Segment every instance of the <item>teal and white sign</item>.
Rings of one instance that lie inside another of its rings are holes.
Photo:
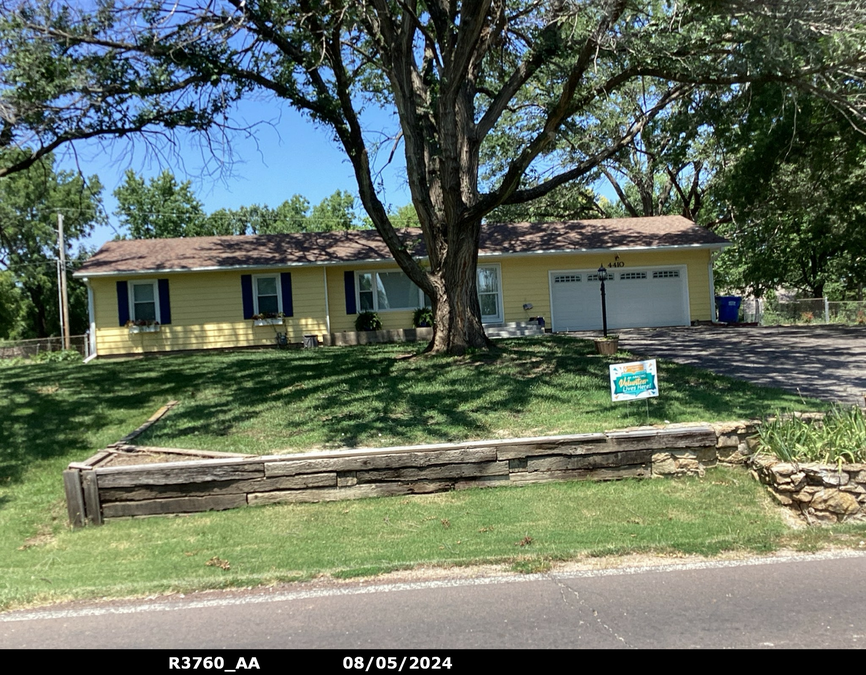
[[[658,383],[656,368],[656,359],[646,361],[609,365],[611,394],[613,402],[635,400],[659,396]]]

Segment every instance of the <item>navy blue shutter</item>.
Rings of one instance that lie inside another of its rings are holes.
[[[160,314],[160,320],[162,325],[167,325],[171,324],[171,313],[169,293],[169,279],[158,279],[158,290]]]
[[[357,314],[357,310],[355,294],[355,282],[354,271],[346,271],[344,274],[344,281],[346,301],[346,311],[347,315],[352,315]]]
[[[251,319],[254,314],[253,294],[252,283],[252,275],[241,275],[242,298],[244,319]]]
[[[118,281],[116,285],[117,289],[118,315],[119,326],[125,326],[130,319],[129,310],[128,281]]]
[[[291,273],[280,273],[280,279],[281,285],[283,314],[287,317],[293,317],[293,312],[292,290]]]

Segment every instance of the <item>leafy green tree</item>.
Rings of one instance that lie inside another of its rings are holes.
[[[128,229],[129,235],[133,239],[195,236],[205,232],[205,215],[202,204],[194,195],[189,180],[180,184],[169,170],[164,170],[157,176],[147,181],[130,169],[125,174],[125,181],[113,192],[119,204],[114,214],[119,216],[121,224]]]
[[[389,213],[389,219],[395,228],[420,227],[417,212],[411,204],[406,204]],[[372,228],[372,222],[370,221],[367,226]]]
[[[110,3],[74,3],[45,0],[4,0],[0,5],[0,160],[0,177],[26,169],[71,142],[88,139],[130,137],[144,138],[151,147],[160,149],[159,141],[176,128],[199,130],[221,124],[221,116],[243,91],[202,72],[193,76],[167,61],[157,68],[134,52],[126,49],[94,50],[90,39],[113,28],[124,15],[113,12]],[[85,8],[92,4],[92,13]]]
[[[329,231],[358,229],[360,225],[358,217],[354,210],[356,200],[350,193],[338,190],[312,208],[307,224],[308,231]]]
[[[260,230],[259,233],[264,234],[285,232],[289,233],[306,231],[309,226],[308,222],[309,218],[310,204],[308,199],[295,193],[289,200],[283,202],[276,210],[276,218],[271,226],[267,229]]]
[[[623,149],[601,165],[600,172],[616,193],[621,215],[634,217],[678,214],[694,221],[700,221],[706,191],[717,165],[719,146],[714,141],[713,128],[718,121],[719,102],[725,103],[725,92],[712,92],[709,96],[704,92],[692,91],[646,124]],[[607,137],[622,136],[631,119],[646,113],[660,94],[655,83],[648,77],[633,83],[603,103],[610,113],[596,115],[597,125]]]
[[[116,213],[132,239],[289,233],[358,229],[359,221],[354,209],[355,199],[350,193],[338,190],[310,209],[309,201],[297,193],[274,209],[268,206],[255,204],[234,209],[220,209],[206,216],[202,204],[194,193],[190,181],[179,183],[170,171],[166,170],[148,181],[128,169],[124,182],[114,193],[118,201]]]
[[[109,22],[73,32],[71,43],[116,54],[136,54],[167,81],[200,83],[204,78],[235,93],[257,90],[285,100],[331,131],[351,162],[364,209],[400,267],[432,300],[435,322],[431,351],[457,354],[490,344],[484,333],[476,290],[478,243],[482,220],[499,206],[529,203],[572,181],[586,179],[629,144],[655,118],[692,92],[739,86],[751,82],[775,82],[821,94],[855,114],[861,114],[866,54],[862,48],[866,9],[857,0],[668,2],[657,0],[589,0],[582,2],[515,0],[474,0],[389,3],[383,0],[347,4],[341,0],[229,0],[218,6],[208,0],[189,0],[180,8],[144,0],[131,0],[108,6]],[[409,187],[428,250],[426,266],[417,261],[398,234],[379,195],[374,151],[381,143],[380,130],[369,131],[362,121],[362,110],[371,100],[397,113],[393,137],[402,143]],[[564,143],[565,132],[589,128],[608,97],[642,78],[653,78],[656,93],[646,107],[612,136],[585,146]],[[483,180],[483,148],[503,134],[511,138],[513,151]],[[70,37],[46,20],[30,20],[23,27],[56,39]]]
[[[557,220],[575,220],[610,217],[616,214],[609,201],[596,193],[592,188],[585,186],[579,182],[565,184],[555,189],[543,197],[523,204],[505,205],[496,208],[487,216],[487,220],[493,222],[543,222]]]
[[[86,180],[74,173],[54,170],[52,156],[48,155],[28,168],[0,177],[0,305],[0,337],[21,338],[47,337],[60,334],[57,269],[57,213],[63,214],[68,268],[67,280],[70,309],[70,330],[74,335],[87,331],[88,323],[86,287],[79,281],[71,278],[75,265],[90,253],[80,248],[74,253],[72,244],[91,232],[93,226],[101,220],[101,185],[96,175]]]
[[[758,296],[780,286],[796,289],[811,297],[824,297],[827,284],[859,294],[866,280],[866,139],[845,116],[826,102],[807,95],[791,96],[776,86],[765,86],[751,91],[750,104],[740,124],[733,128],[725,142],[730,157],[713,194],[719,213],[730,213],[730,220],[716,229],[735,244],[718,260],[719,284]]]
[[[22,290],[16,282],[15,275],[7,269],[2,269],[0,273],[0,339],[21,335],[24,331],[19,322],[22,314],[21,310],[24,300]]]

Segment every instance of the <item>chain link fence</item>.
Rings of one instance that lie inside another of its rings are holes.
[[[31,358],[43,352],[54,352],[63,350],[63,337],[51,337],[14,341],[0,340],[0,359],[7,359],[27,357]],[[70,341],[71,349],[78,351],[85,359],[89,354],[89,335],[83,335],[71,336]]]
[[[754,321],[758,321],[761,325],[830,323],[862,325],[866,324],[866,301],[830,301],[825,298],[812,298],[786,301],[777,301],[767,302],[759,300],[753,303],[753,311]]]

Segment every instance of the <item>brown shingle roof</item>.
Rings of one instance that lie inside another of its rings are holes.
[[[327,264],[384,260],[392,259],[389,251],[374,229],[360,231],[111,241],[107,243],[76,272],[74,276],[115,275],[130,273]],[[539,252],[599,250],[603,249],[706,246],[722,247],[726,240],[680,216],[592,220],[544,223],[487,224],[482,226],[480,256]],[[417,227],[398,231],[414,256],[427,255],[421,233]]]

